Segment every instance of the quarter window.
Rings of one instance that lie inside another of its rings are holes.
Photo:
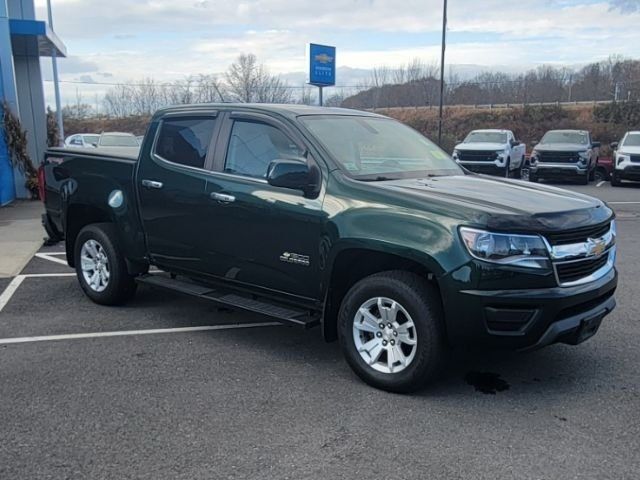
[[[228,147],[224,170],[224,172],[256,178],[265,178],[269,163],[273,160],[281,158],[301,157],[303,153],[296,144],[280,130],[268,124],[257,122],[236,120],[233,125]]]
[[[155,153],[164,159],[177,164],[200,168],[204,168],[208,150],[212,137],[216,118],[209,117],[195,118],[191,117],[179,119],[167,119],[162,122],[161,129],[156,147]]]

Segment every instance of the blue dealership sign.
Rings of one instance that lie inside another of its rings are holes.
[[[317,86],[330,86],[335,85],[335,70],[336,48],[332,46],[313,44],[309,44],[308,50],[309,60],[309,84]]]

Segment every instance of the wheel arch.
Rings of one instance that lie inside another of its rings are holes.
[[[410,250],[405,251],[391,252],[378,246],[364,246],[348,245],[334,253],[330,269],[327,273],[325,279],[326,284],[321,327],[324,339],[329,342],[337,340],[337,319],[340,306],[343,299],[348,290],[358,281],[370,275],[386,271],[397,270],[409,271],[421,276],[432,282],[439,290],[437,278],[444,271],[438,262],[432,257],[422,252],[417,252]]]

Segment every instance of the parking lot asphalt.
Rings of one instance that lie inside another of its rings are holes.
[[[0,478],[118,478],[337,478],[638,479],[640,462],[640,188],[613,188],[607,183],[600,186],[562,186],[610,201],[618,216],[620,281],[617,309],[605,319],[598,335],[578,347],[556,345],[528,354],[454,351],[442,379],[415,395],[396,395],[375,390],[358,381],[345,363],[336,344],[324,344],[317,330],[304,331],[284,326],[238,327],[266,322],[263,318],[215,308],[212,304],[142,287],[133,301],[119,308],[94,305],[83,295],[70,269],[61,263],[61,245],[42,248],[22,272],[22,281],[0,312]],[[64,337],[55,341],[49,336],[136,331],[133,335]],[[218,326],[230,329],[195,331],[178,329]],[[13,279],[0,279],[0,292],[6,291]],[[25,343],[3,344],[2,340],[25,337]],[[151,329],[170,329],[149,335]]]

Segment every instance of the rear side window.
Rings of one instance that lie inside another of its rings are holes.
[[[277,128],[267,124],[258,122],[236,120],[233,125],[227,153],[224,172],[256,178],[265,178],[269,163],[273,160],[283,158],[300,157],[303,153],[295,143],[290,138]]]
[[[155,153],[164,159],[174,163],[199,168],[204,168],[206,157],[213,133],[216,118],[208,117],[183,118],[167,119],[162,122],[161,129],[156,146]]]

